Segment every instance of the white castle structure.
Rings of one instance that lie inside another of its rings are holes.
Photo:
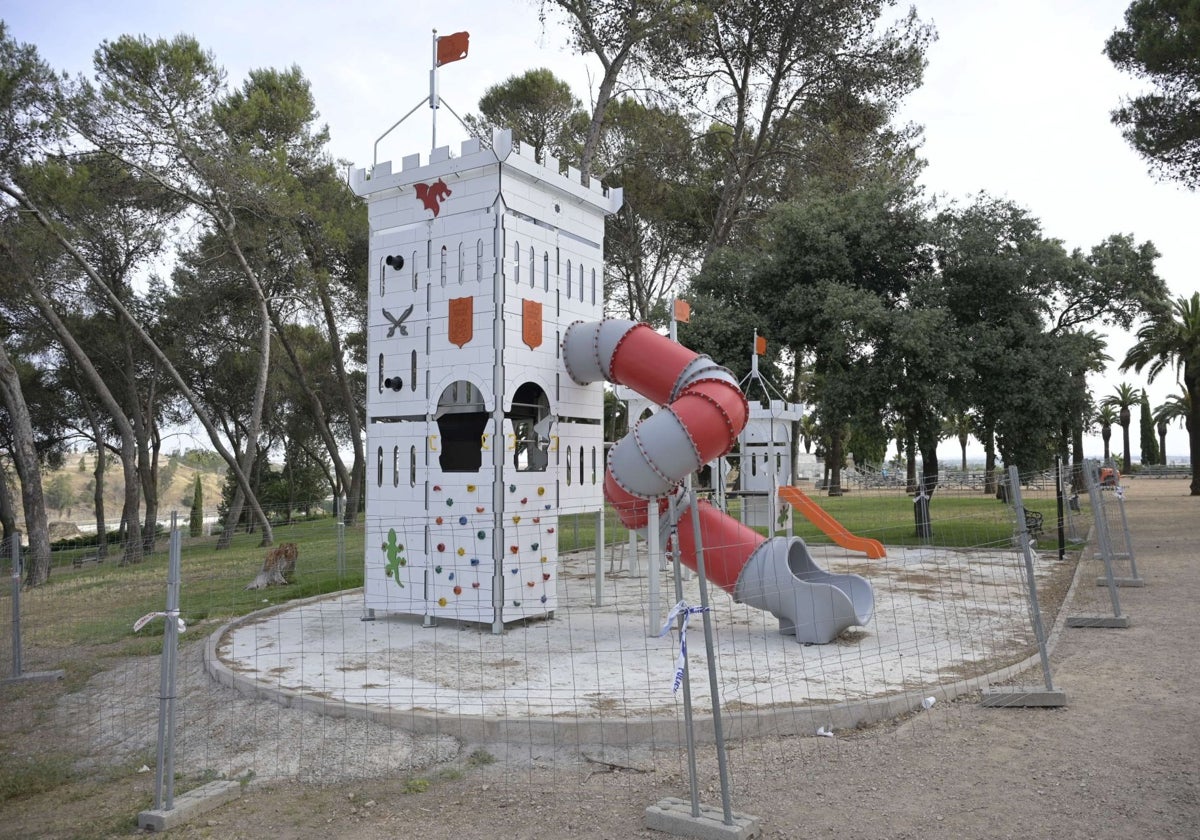
[[[602,319],[604,218],[622,205],[621,190],[606,191],[595,178],[586,186],[572,167],[563,173],[553,156],[539,162],[507,132],[496,132],[489,150],[476,139],[464,142],[457,157],[437,147],[423,163],[419,155],[405,157],[396,173],[389,162],[349,172],[352,189],[367,200],[370,230],[367,355],[366,608],[490,624],[496,633],[508,622],[551,613],[556,609],[558,521],[560,512],[600,511],[604,473],[602,384],[578,385],[565,373],[560,353],[564,332],[573,321]]]

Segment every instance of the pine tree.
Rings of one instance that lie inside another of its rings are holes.
[[[200,475],[198,472],[195,477],[193,496],[189,524],[189,537],[198,537],[203,535],[203,489]]]
[[[1155,426],[1151,412],[1148,396],[1143,388],[1140,404],[1140,411],[1141,465],[1153,465],[1159,463],[1159,449]]]

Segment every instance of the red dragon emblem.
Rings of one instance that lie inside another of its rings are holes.
[[[426,209],[431,210],[435,217],[439,214],[441,203],[453,193],[440,177],[434,184],[426,184],[418,183],[414,185],[417,198],[423,203]]]

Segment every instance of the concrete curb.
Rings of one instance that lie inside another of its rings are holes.
[[[283,603],[234,619],[213,632],[205,642],[204,667],[216,682],[253,698],[330,717],[359,719],[395,727],[418,734],[450,736],[469,743],[486,744],[516,743],[576,747],[628,748],[682,743],[684,736],[682,716],[658,716],[591,718],[533,716],[516,720],[470,715],[446,715],[420,710],[398,710],[386,707],[330,699],[270,685],[230,669],[217,653],[228,632],[279,612],[359,591],[348,590]],[[725,738],[740,739],[787,735],[813,735],[819,726],[831,730],[847,730],[884,721],[921,709],[923,700],[931,695],[946,702],[975,693],[1040,666],[1040,654],[1035,650],[1031,656],[997,671],[945,684],[936,684],[877,698],[822,705],[770,707],[744,711],[723,711],[722,718]],[[1052,653],[1066,623],[1069,602],[1073,599],[1084,564],[1081,559],[1047,640],[1048,651]],[[711,743],[715,740],[711,714],[694,716],[694,737],[697,743]]]

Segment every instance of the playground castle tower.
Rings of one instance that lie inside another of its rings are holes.
[[[563,370],[560,341],[572,321],[602,319],[604,217],[621,207],[621,190],[606,191],[595,178],[586,186],[572,167],[563,175],[553,156],[539,163],[506,132],[496,132],[489,150],[476,139],[465,141],[457,158],[445,147],[435,149],[423,165],[419,155],[405,156],[398,173],[387,163],[349,172],[352,189],[367,200],[370,231],[367,358],[366,608],[487,623],[498,633],[506,622],[552,613],[556,606],[558,513],[601,510],[604,474],[602,385],[577,385]]]

